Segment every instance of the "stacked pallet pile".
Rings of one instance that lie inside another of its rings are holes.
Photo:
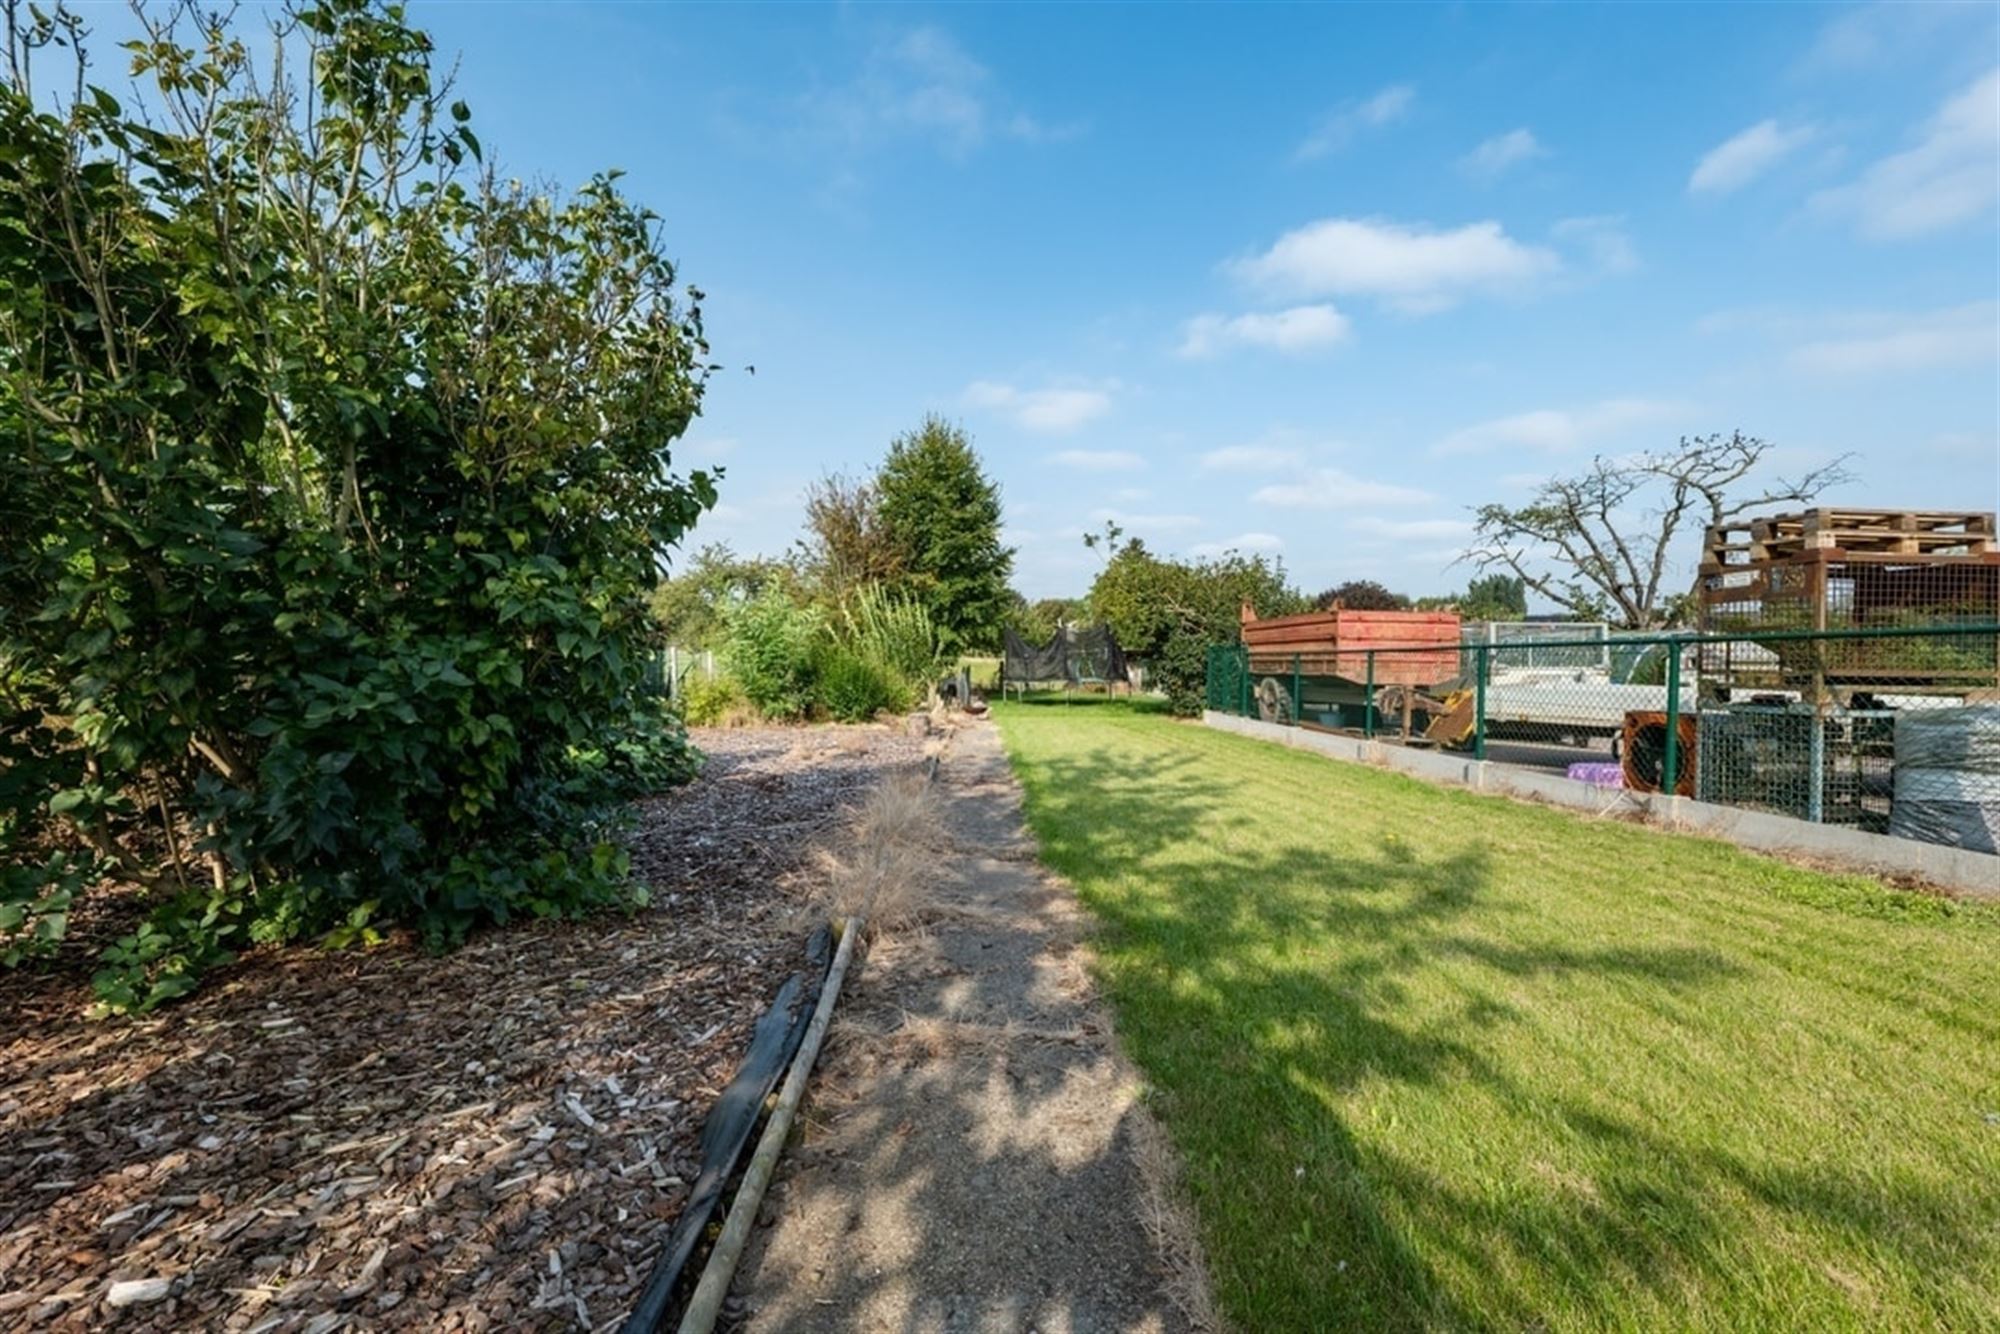
[[[1972,625],[2000,621],[2000,545],[1992,512],[1823,508],[1728,522],[1709,528],[1697,585],[1701,629],[1754,637],[1773,631],[1844,631],[1897,627]],[[1940,641],[1884,639],[1819,645],[1772,640],[1760,654],[1704,648],[1704,667],[1712,675],[1745,677],[1741,684],[1789,685],[1804,670],[1820,688],[1839,680],[1853,686],[1956,690],[1996,684],[1992,645],[1951,642],[1926,656]],[[1779,669],[1769,682],[1753,682],[1749,668],[1759,663]],[[1730,659],[1731,668],[1716,672],[1717,657]]]
[[[1918,557],[1990,556],[1997,551],[1994,514],[1989,512],[1868,510],[1823,508],[1799,513],[1768,516],[1729,522],[1709,528],[1702,573],[1748,568],[1768,562],[1795,559],[1817,551],[1842,551],[1852,555]]]

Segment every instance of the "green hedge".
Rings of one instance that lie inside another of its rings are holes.
[[[0,89],[0,437],[0,956],[11,962],[54,950],[78,892],[104,874],[148,885],[157,909],[144,928],[106,951],[98,988],[109,1010],[143,1009],[190,988],[202,968],[252,940],[366,939],[383,923],[408,923],[441,946],[483,923],[633,901],[615,834],[626,796],[688,777],[695,762],[681,731],[640,688],[652,628],[645,604],[662,555],[716,498],[710,478],[669,472],[669,448],[699,408],[709,355],[693,300],[681,298],[651,218],[603,176],[568,198],[535,193],[485,177],[465,106],[444,101],[427,38],[387,5],[333,0],[296,11],[316,85],[310,104],[276,108],[258,96],[242,34],[177,18],[113,63],[157,84],[149,121],[94,88],[61,110],[31,98],[17,70]],[[63,22],[21,13],[17,52]]]

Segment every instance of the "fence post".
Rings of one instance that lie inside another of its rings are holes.
[[[1250,671],[1250,658],[1246,645],[1238,655],[1241,685],[1239,715],[1247,718],[1253,716],[1253,699],[1254,693]]]
[[[1301,723],[1302,689],[1302,681],[1300,665],[1300,655],[1295,653],[1292,658],[1291,707],[1291,723],[1296,726]]]
[[[1808,765],[1809,769],[1806,820],[1821,824],[1825,819],[1826,741],[1827,717],[1822,704],[1816,703],[1810,716],[1812,730],[1808,739]]]
[[[679,697],[679,681],[677,661],[677,646],[669,645],[667,651],[667,694],[670,701],[677,701]]]
[[[1474,757],[1481,762],[1485,759],[1486,745],[1486,703],[1489,667],[1490,644],[1480,644],[1476,650],[1475,677],[1475,706]]]
[[[1681,656],[1678,643],[1670,637],[1666,642],[1668,653],[1666,672],[1666,733],[1663,750],[1661,791],[1667,796],[1677,796],[1680,764],[1680,750],[1678,732],[1680,711]]]
[[[1371,649],[1366,652],[1366,679],[1364,703],[1364,738],[1372,739],[1374,735],[1375,709],[1375,651]]]

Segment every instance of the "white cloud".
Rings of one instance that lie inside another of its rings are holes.
[[[1981,5],[1917,4],[1902,0],[1881,0],[1873,4],[1857,5],[1844,10],[1824,27],[1800,64],[1805,73],[1830,74],[1872,70],[1906,62],[1937,58],[1939,42],[1956,38],[1960,21],[1979,22],[1986,10]]]
[[[1346,104],[1325,116],[1294,152],[1295,161],[1312,160],[1342,149],[1362,130],[1387,125],[1403,118],[1414,101],[1414,89],[1407,85],[1390,85],[1364,101]]]
[[[1188,321],[1178,355],[1193,359],[1212,357],[1232,346],[1266,347],[1287,354],[1295,355],[1346,340],[1351,323],[1332,304],[1315,304],[1268,312],[1252,312],[1231,317],[1217,314],[1203,314]]]
[[[1117,450],[1063,450],[1049,456],[1050,461],[1062,467],[1085,472],[1114,472],[1139,470],[1145,466],[1145,459],[1136,452]]]
[[[1474,526],[1467,520],[1450,518],[1407,520],[1393,520],[1371,515],[1362,515],[1347,521],[1345,526],[1362,533],[1400,541],[1421,540],[1450,540],[1470,537]]]
[[[1992,366],[2000,349],[1996,344],[1996,323],[2000,314],[1993,303],[1984,302],[1917,315],[1869,321],[1873,327],[1842,337],[1816,339],[1794,347],[1787,358],[1793,368],[1810,373],[1843,376],[1925,370],[1962,365]]]
[[[1081,387],[1053,387],[1035,390],[1024,390],[1011,384],[989,381],[976,381],[966,388],[964,399],[970,406],[1002,412],[1024,429],[1046,433],[1066,433],[1108,413],[1111,406],[1111,395],[1104,389]]]
[[[1197,466],[1203,471],[1280,471],[1298,467],[1303,463],[1304,455],[1300,450],[1266,445],[1235,445],[1208,451],[1200,456]]]
[[[1181,513],[1134,513],[1112,508],[1100,508],[1091,512],[1090,521],[1094,524],[1114,523],[1128,532],[1143,534],[1147,532],[1184,532],[1200,528],[1205,523],[1200,516]]]
[[[1851,218],[1861,236],[1876,240],[1902,240],[1942,230],[1984,214],[1993,207],[2000,187],[2000,70],[1995,68],[1947,101],[1926,125],[1914,147],[1878,160],[1850,184],[1820,192],[1812,202],[1823,212]]]
[[[1223,540],[1199,543],[1189,548],[1190,554],[1198,557],[1215,558],[1234,552],[1254,553],[1280,551],[1284,546],[1283,539],[1277,535],[1261,532],[1246,532]]]
[[[1005,119],[1002,128],[1006,137],[1029,143],[1059,143],[1075,139],[1084,133],[1085,127],[1077,123],[1050,124],[1023,112],[1016,112]]]
[[[1690,175],[1687,187],[1691,194],[1720,194],[1730,192],[1748,184],[1813,138],[1817,131],[1810,125],[1783,127],[1776,120],[1767,119],[1746,129],[1715,147],[1702,157]]]
[[[677,570],[693,558],[694,549],[710,541],[726,541],[742,551],[781,551],[796,537],[802,518],[803,501],[809,483],[803,478],[780,476],[758,490],[749,490],[733,485],[726,489],[727,498],[703,516],[690,544],[675,551],[670,559],[670,568]]]
[[[927,138],[952,157],[964,157],[997,137],[1035,142],[1068,137],[1074,130],[1049,126],[1026,112],[1010,106],[989,70],[964,50],[949,32],[926,24],[886,38],[871,51],[861,73],[849,83],[810,95],[804,104],[809,121],[818,134],[833,134],[857,149],[898,137]]]
[[[1599,274],[1620,274],[1636,270],[1639,266],[1638,254],[1624,228],[1623,215],[1591,215],[1561,219],[1551,231],[1556,239],[1581,247],[1588,261],[1590,269]]]
[[[1424,503],[1434,499],[1429,493],[1413,488],[1361,479],[1338,469],[1320,468],[1308,472],[1295,481],[1265,485],[1251,495],[1254,502],[1280,508],[1327,510],[1384,505]]]
[[[1683,410],[1679,405],[1661,401],[1623,397],[1576,409],[1542,409],[1491,420],[1455,432],[1441,441],[1434,452],[1442,454],[1468,454],[1503,449],[1557,453],[1599,444],[1635,428],[1655,424]]]
[[[1232,261],[1227,268],[1249,286],[1272,296],[1306,299],[1359,293],[1374,296],[1412,314],[1443,309],[1467,293],[1520,288],[1561,267],[1556,254],[1544,248],[1522,245],[1506,235],[1499,222],[1483,221],[1447,231],[1374,219],[1325,218],[1287,233],[1263,253]]]
[[[1460,171],[1476,180],[1489,181],[1496,179],[1516,165],[1546,155],[1548,151],[1527,128],[1523,127],[1487,139],[1459,161]]]
[[[976,146],[987,134],[989,117],[983,93],[990,80],[989,72],[963,51],[949,34],[931,26],[910,31],[888,48],[888,59],[906,78],[884,104],[885,112],[920,129],[939,132],[964,147]]]

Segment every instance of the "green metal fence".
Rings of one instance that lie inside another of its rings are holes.
[[[1241,645],[1214,645],[1208,655],[1207,703],[1215,711],[1408,744],[1460,750],[1486,760],[1545,768],[1609,787],[1672,792],[1704,800],[1997,853],[2000,841],[2000,624],[1984,621],[1824,631],[1773,629],[1737,634],[1594,634],[1566,641],[1545,636],[1465,643],[1456,676],[1417,687],[1376,685],[1378,679],[1407,679],[1391,660],[1404,649],[1366,652],[1359,677],[1331,676],[1314,670],[1337,661],[1331,656],[1252,657]]]

